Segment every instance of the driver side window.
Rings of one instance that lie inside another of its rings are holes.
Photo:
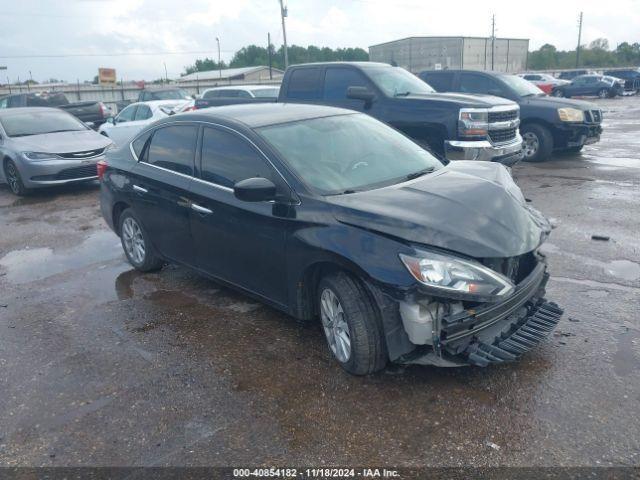
[[[368,81],[366,79],[361,73],[355,70],[347,68],[327,68],[325,75],[324,90],[324,100],[347,100],[347,89],[352,86],[369,87]]]

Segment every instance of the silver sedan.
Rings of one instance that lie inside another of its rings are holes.
[[[0,183],[7,183],[14,194],[19,195],[27,194],[30,189],[47,186],[95,180],[97,176],[96,162],[104,158],[105,151],[113,146],[113,141],[97,133],[68,113],[55,108],[26,107],[0,110],[0,158],[2,162],[0,170]]]

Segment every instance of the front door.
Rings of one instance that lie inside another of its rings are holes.
[[[153,134],[138,163],[133,170],[132,185],[133,208],[138,215],[153,244],[161,255],[171,260],[183,263],[191,263],[193,256],[193,242],[190,232],[189,218],[190,204],[190,187],[193,180],[195,155],[198,126],[181,124],[158,128]]]
[[[191,186],[193,201],[190,217],[196,253],[198,260],[195,266],[215,276],[282,305],[287,304],[285,246],[287,219],[280,214],[282,204],[270,202],[245,202],[237,199],[233,193],[233,185],[238,181],[254,177],[264,177],[274,181],[281,191],[287,191],[287,185],[265,158],[246,138],[235,132],[222,127],[204,127],[202,133],[199,178]]]

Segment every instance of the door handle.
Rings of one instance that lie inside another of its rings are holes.
[[[206,208],[194,203],[191,203],[191,209],[199,213],[204,215],[208,215],[213,213],[213,211],[207,208]]]
[[[134,184],[133,186],[133,190],[134,190],[141,193],[148,193],[148,190],[144,188]]]

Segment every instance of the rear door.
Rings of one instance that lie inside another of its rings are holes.
[[[286,92],[283,92],[285,101],[289,102],[308,103],[322,103],[322,75],[325,68],[318,66],[306,67],[296,68],[291,71],[289,78],[286,84]]]
[[[238,200],[233,193],[233,185],[241,180],[256,177],[270,178],[282,192],[289,188],[272,166],[249,140],[235,131],[222,127],[205,126],[202,131],[199,179],[192,184],[193,207],[190,213],[190,219],[198,262],[196,266],[214,276],[251,291],[281,305],[286,305],[285,258],[285,232],[288,220],[280,213],[282,205],[271,202],[246,202]]]
[[[154,131],[146,146],[138,163],[134,168],[131,185],[134,211],[138,214],[155,247],[164,257],[177,262],[189,264],[193,261],[193,242],[190,231],[189,214],[191,203],[189,189],[193,180],[197,135],[199,127],[195,124],[179,123],[160,127]]]

